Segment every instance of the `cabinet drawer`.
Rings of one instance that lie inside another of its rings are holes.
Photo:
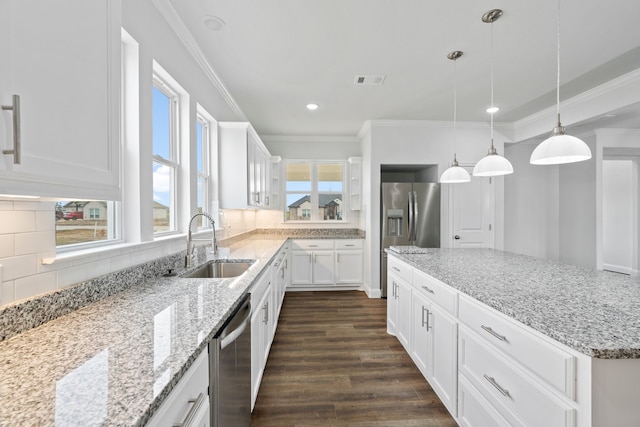
[[[189,412],[196,419],[202,419],[209,420],[209,398],[208,394],[209,380],[209,359],[206,347],[193,363],[168,396],[160,406],[147,425],[152,427],[157,426],[175,425],[183,422]]]
[[[338,249],[343,249],[350,250],[348,249],[361,250],[363,247],[363,239],[337,239],[339,240],[335,240],[335,248]]]
[[[468,378],[486,399],[490,401],[511,424],[527,426],[568,427],[575,426],[575,409],[566,401],[562,398],[553,394],[549,389],[544,387],[533,379],[509,360],[487,345],[480,339],[473,336],[467,332],[466,328],[461,327],[459,342],[459,368],[460,374]]]
[[[421,293],[454,316],[456,315],[457,301],[457,297],[458,293],[450,287],[426,274],[415,270],[413,272],[413,285],[414,289]]]
[[[398,276],[411,285],[412,281],[412,268],[408,265],[401,261],[400,261],[392,256],[388,256],[387,266],[388,265],[387,271],[392,273],[397,276]]]
[[[500,313],[461,295],[459,303],[459,319],[487,341],[529,369],[571,399],[575,400],[575,380],[576,358],[570,354],[526,330],[524,326]]]
[[[458,423],[463,427],[480,427],[485,426],[510,427],[510,424],[492,407],[475,387],[462,375],[459,377],[458,400]]]
[[[303,239],[299,240],[294,240],[292,243],[292,250],[312,250],[327,249],[331,250],[334,249],[334,240],[330,239]]]

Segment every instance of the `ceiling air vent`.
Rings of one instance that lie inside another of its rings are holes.
[[[385,79],[386,75],[357,75],[354,80],[354,85],[382,85]]]

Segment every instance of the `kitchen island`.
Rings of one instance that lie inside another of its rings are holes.
[[[394,269],[389,276],[395,284],[390,297],[401,301],[413,298],[414,307],[426,307],[421,320],[433,334],[445,324],[454,349],[447,349],[454,363],[442,371],[449,381],[448,395],[454,395],[450,409],[461,425],[470,425],[473,417],[488,419],[495,425],[508,424],[540,425],[587,426],[634,425],[640,417],[633,390],[640,379],[640,280],[623,275],[578,267],[558,262],[490,249],[430,249],[398,247],[388,251]],[[421,329],[420,314],[415,322],[402,314],[408,310],[398,309],[397,319],[390,319],[390,332],[396,334],[410,353],[418,345],[409,341]],[[483,405],[492,409],[481,416],[472,412]],[[404,297],[399,282],[406,282]],[[439,352],[435,349],[436,373]]]
[[[175,262],[168,266],[156,265],[130,269],[127,274],[145,277],[149,268],[165,271],[172,268],[173,277],[158,276],[104,298],[29,330],[20,333],[0,343],[0,425],[77,425],[80,419],[83,425],[145,425],[198,356],[207,350],[208,341],[216,334],[275,256],[289,235],[276,234],[256,234],[225,245],[228,259],[250,259],[255,261],[246,273],[236,278],[220,279],[181,278],[182,269],[175,270]],[[296,238],[358,238],[352,235],[290,234]],[[102,291],[94,287],[84,287],[74,293],[74,297]],[[122,280],[123,275],[115,272],[108,280]],[[106,279],[96,279],[96,286],[104,288]],[[57,300],[62,301],[69,296],[60,294]],[[183,253],[173,257],[179,260],[185,258]]]

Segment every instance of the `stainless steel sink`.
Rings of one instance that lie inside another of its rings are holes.
[[[229,278],[238,277],[248,270],[250,266],[255,262],[253,261],[241,261],[237,262],[227,261],[211,261],[192,272],[184,275],[183,278]]]

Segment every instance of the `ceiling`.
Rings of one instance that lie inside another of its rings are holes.
[[[490,104],[491,30],[493,25],[495,104],[502,108],[495,116],[496,122],[512,122],[554,105],[556,80],[557,0],[466,0],[444,1],[410,0],[273,0],[267,1],[233,0],[170,0],[213,69],[243,113],[260,135],[315,136],[355,136],[366,120],[453,120],[454,63],[445,56],[454,49],[465,53],[456,62],[457,116],[460,121],[489,121],[488,114],[484,110]],[[640,67],[640,0],[564,0],[560,6],[561,28],[561,99],[568,98]],[[640,128],[640,105],[616,113],[617,118]],[[385,75],[383,85],[355,85],[356,76]],[[505,14],[493,24],[482,23],[481,15],[492,8],[501,8]],[[225,27],[212,31],[205,25],[210,16],[222,20]],[[318,110],[310,111],[304,107],[309,103],[319,104]]]

